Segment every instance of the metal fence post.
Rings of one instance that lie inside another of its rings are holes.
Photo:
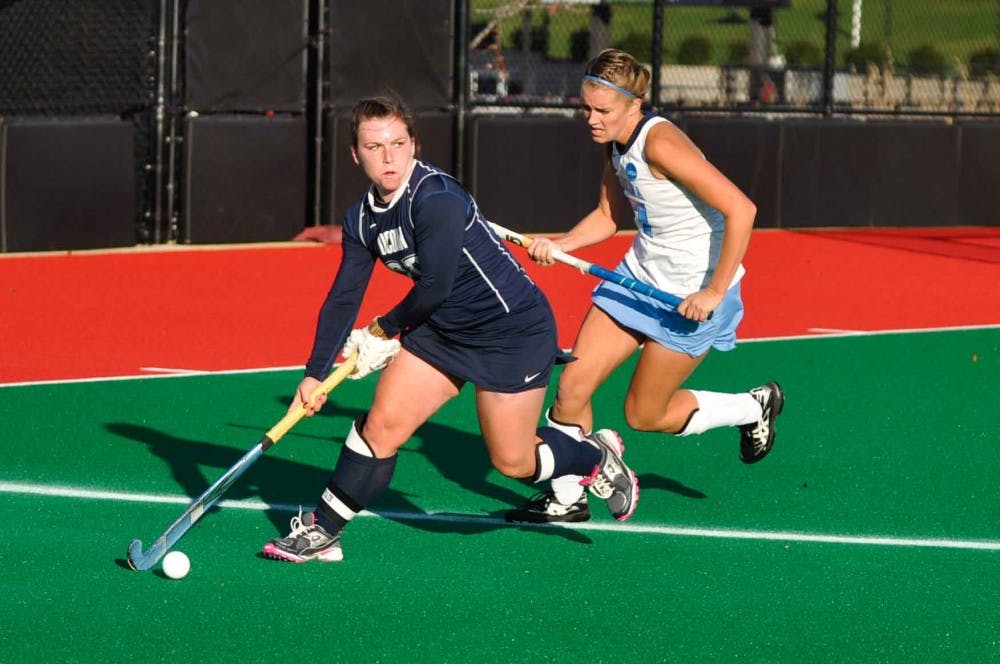
[[[653,20],[652,33],[651,56],[652,77],[651,82],[651,105],[653,109],[658,109],[660,105],[661,83],[662,55],[663,34],[664,0],[654,0],[653,7]]]
[[[156,92],[155,96],[153,138],[155,145],[152,168],[154,177],[152,188],[153,198],[149,241],[157,244],[178,239],[178,225],[176,215],[177,179],[176,166],[178,144],[182,139],[178,115],[182,111],[179,39],[181,9],[179,0],[161,0],[159,7],[159,19],[156,55]]]
[[[453,147],[453,160],[454,176],[467,183],[471,174],[465,172],[465,148],[466,116],[468,112],[469,84],[468,40],[469,36],[469,5],[472,0],[457,0],[455,19],[453,23],[455,35],[453,42],[455,46],[453,94],[453,105],[455,113],[455,137]]]
[[[324,130],[327,105],[325,64],[326,36],[327,29],[326,20],[328,8],[326,0],[311,0],[309,10],[309,79],[306,84],[309,88],[307,92],[307,117],[311,138],[308,151],[310,177],[307,186],[310,204],[307,210],[306,226],[323,225],[326,221],[323,215],[323,183],[326,170],[324,164]]]
[[[826,23],[826,33],[825,56],[823,78],[823,114],[828,117],[832,116],[834,107],[834,79],[836,72],[836,49],[837,27],[837,0],[827,0]]]

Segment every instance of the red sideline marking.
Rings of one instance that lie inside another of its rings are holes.
[[[339,264],[340,246],[304,244],[206,249],[183,248],[22,256],[0,255],[0,383],[143,374],[142,366],[211,371],[303,364],[310,349],[317,312]],[[1000,324],[1000,271],[996,260],[1000,247],[1000,228],[842,231],[756,231],[745,261],[748,271],[743,290],[748,312],[740,329],[741,339],[811,334],[810,328],[881,330]],[[557,316],[561,346],[570,347],[597,280],[563,265],[543,268],[529,262],[522,248],[511,248],[550,299]],[[363,323],[394,306],[410,286],[409,280],[378,267],[358,319]],[[580,257],[612,269],[633,238],[625,234],[577,253]]]

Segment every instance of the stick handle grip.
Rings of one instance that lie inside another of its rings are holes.
[[[490,225],[494,232],[501,237],[501,239],[505,240],[526,248],[531,244],[531,238],[529,238],[497,224],[493,222],[489,222]]]
[[[592,268],[597,267],[590,263],[557,249],[553,249],[553,258],[557,261],[575,267],[583,272],[588,272],[600,277],[601,275],[592,272]],[[524,248],[528,248],[532,242],[532,238],[527,237],[523,235],[494,223],[490,222],[491,226],[498,235],[503,239],[518,245]]]
[[[313,401],[320,393],[327,394],[354,370],[357,359],[357,353],[354,353],[348,358],[319,385],[311,397]],[[291,410],[267,432],[266,436],[273,444],[277,442],[304,416],[308,408],[307,404],[302,403],[299,408]]]

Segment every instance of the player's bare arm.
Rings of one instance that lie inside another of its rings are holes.
[[[528,250],[533,260],[544,265],[552,265],[555,261],[551,255],[554,248],[568,253],[580,248],[597,244],[613,236],[622,224],[628,227],[631,216],[631,206],[622,191],[610,162],[607,162],[603,171],[599,195],[598,205],[565,234],[556,238],[535,238]]]
[[[704,321],[709,313],[718,306],[736,273],[749,245],[756,207],[731,181],[709,162],[688,137],[675,127],[663,122],[651,130],[646,151],[651,170],[655,176],[674,180],[720,212],[725,219],[725,230],[718,263],[710,284],[704,289],[689,296],[677,309],[681,314],[695,320]]]

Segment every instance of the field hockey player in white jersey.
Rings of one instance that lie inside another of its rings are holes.
[[[582,109],[594,142],[607,146],[607,159],[600,187],[598,206],[564,235],[554,238],[535,238],[527,249],[533,259],[543,265],[553,264],[553,250],[569,252],[604,241],[621,228],[636,227],[636,239],[615,271],[683,298],[676,308],[608,281],[593,290],[592,304],[579,331],[572,353],[579,359],[565,367],[560,377],[556,398],[546,415],[549,424],[579,439],[594,429],[591,399],[598,387],[641,346],[641,352],[624,403],[625,420],[632,429],[688,436],[719,427],[738,427],[740,459],[747,464],[759,461],[771,451],[775,435],[775,419],[783,408],[784,394],[776,381],[736,394],[680,388],[712,349],[730,350],[735,347],[736,329],[744,313],[740,290],[744,269],[741,263],[749,243],[756,211],[754,204],[706,158],[684,133],[664,118],[642,112],[642,100],[649,88],[650,74],[629,53],[609,48],[588,63],[581,87]],[[577,476],[553,478],[550,490],[536,495],[523,508],[507,512],[507,520],[519,522],[587,521],[591,513]]]

